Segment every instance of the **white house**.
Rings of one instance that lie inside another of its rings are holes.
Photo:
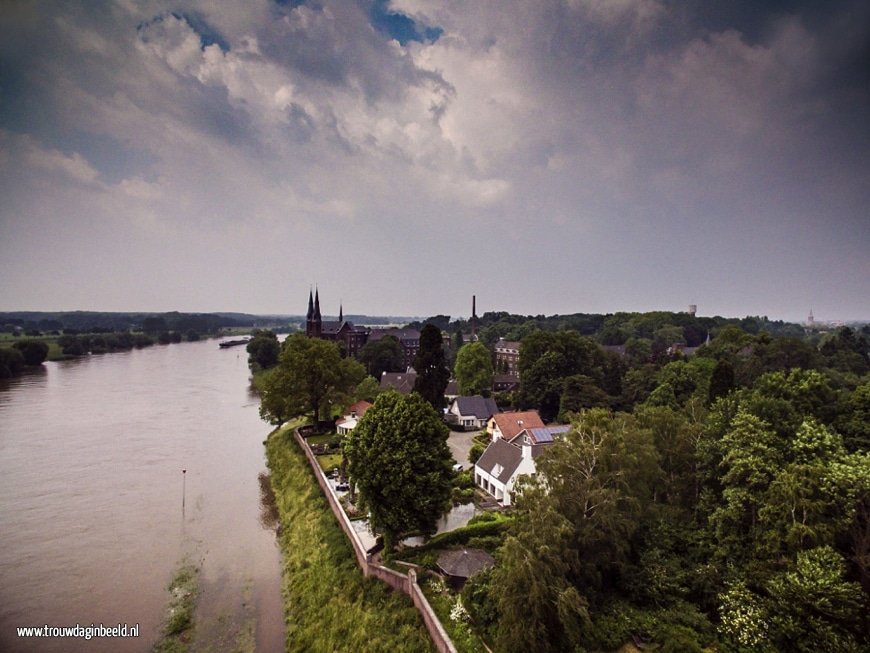
[[[535,458],[542,453],[545,447],[553,443],[557,437],[571,429],[566,425],[553,425],[544,427],[524,429],[517,434],[510,442],[501,437],[493,440],[475,464],[475,484],[505,506],[510,506],[513,500],[517,481],[523,475],[533,476],[536,472]]]
[[[361,400],[350,406],[347,413],[336,420],[336,432],[340,435],[347,435],[355,428],[359,420],[372,405],[371,403]]]
[[[451,404],[446,415],[448,422],[461,426],[466,430],[476,430],[485,428],[487,421],[494,414],[499,411],[494,399],[490,398],[485,398],[479,395],[465,397],[457,397]]]

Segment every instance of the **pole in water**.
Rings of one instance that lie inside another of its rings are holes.
[[[186,469],[182,469],[183,479],[183,490],[182,507],[184,513],[186,494]]]

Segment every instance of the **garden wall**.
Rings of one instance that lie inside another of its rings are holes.
[[[416,572],[412,569],[405,575],[381,565],[372,563],[349,519],[340,504],[326,476],[307,442],[302,436],[299,429],[294,429],[294,437],[307,459],[326,499],[340,526],[350,541],[356,559],[365,576],[373,576],[386,583],[392,588],[410,596],[414,605],[421,614],[425,625],[439,653],[457,653],[456,649],[430,605],[416,581]]]

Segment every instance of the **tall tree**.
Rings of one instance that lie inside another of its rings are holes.
[[[308,337],[298,332],[285,340],[278,364],[270,373],[264,384],[261,400],[260,416],[274,424],[281,424],[294,417],[309,414],[316,422],[321,416],[330,417],[331,405],[345,401],[353,390],[366,376],[364,367],[354,359],[342,358],[335,343]]]
[[[399,534],[411,530],[418,530],[427,535],[434,533],[437,521],[448,507],[451,495],[452,459],[446,440],[449,432],[438,413],[418,394],[401,395],[393,390],[379,395],[372,406],[360,420],[346,442],[344,451],[348,462],[348,473],[359,492],[361,503],[369,510],[372,527],[383,530],[386,548],[390,552]]]
[[[253,337],[247,344],[246,349],[249,355],[248,360],[249,367],[254,371],[268,369],[275,366],[278,363],[281,347],[276,335],[270,330],[256,330]]]
[[[414,389],[436,409],[441,409],[445,406],[444,392],[449,380],[449,372],[446,363],[441,332],[437,327],[431,324],[426,324],[421,331],[419,351],[414,360],[414,367],[418,375],[416,380]]]
[[[485,345],[479,341],[464,346],[458,352],[454,369],[454,375],[459,385],[459,389],[462,395],[471,395],[480,394],[488,397],[492,389],[493,379],[493,368],[491,354]]]
[[[399,340],[393,336],[386,336],[380,339],[368,342],[360,349],[358,358],[366,367],[369,375],[379,380],[383,372],[399,372],[404,371],[403,366],[404,354]]]

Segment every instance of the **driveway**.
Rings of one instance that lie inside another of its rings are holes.
[[[463,469],[468,469],[472,466],[469,462],[468,457],[473,442],[473,438],[479,431],[459,432],[451,431],[447,442],[454,459],[458,463],[462,464]]]

